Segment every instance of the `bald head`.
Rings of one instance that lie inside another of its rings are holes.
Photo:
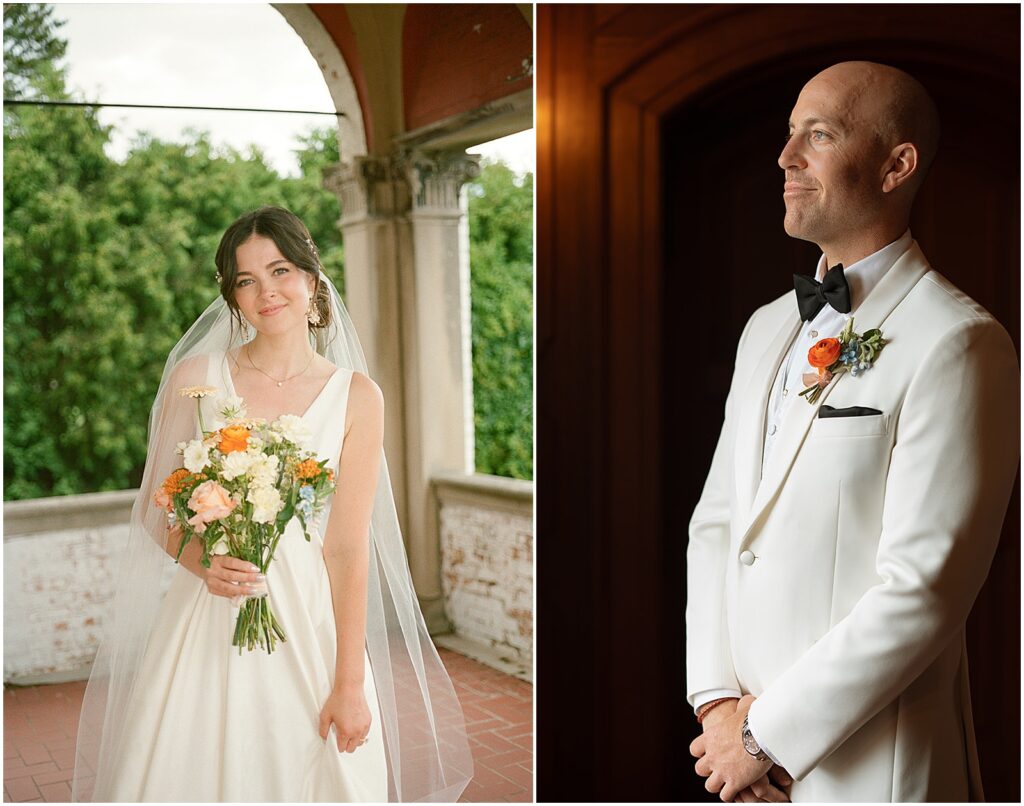
[[[841,99],[849,114],[873,128],[881,149],[888,151],[902,143],[912,143],[918,151],[918,166],[912,184],[914,192],[919,187],[937,152],[940,132],[938,111],[930,95],[919,81],[907,73],[891,66],[865,61],[850,61],[831,66],[814,77],[811,82],[824,81]]]
[[[848,264],[897,239],[907,227],[914,199],[938,147],[938,118],[933,101],[919,82],[901,70],[875,63],[858,61],[835,64],[812,78],[801,91],[789,119],[790,134],[777,163],[785,172],[786,233],[818,244],[829,258]]]

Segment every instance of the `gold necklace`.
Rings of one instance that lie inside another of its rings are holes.
[[[286,382],[305,373],[308,369],[315,355],[315,350],[311,351],[310,358],[303,370],[282,380],[278,380],[255,365],[251,357],[250,344],[245,345],[246,355],[252,367],[274,381],[279,388]]]

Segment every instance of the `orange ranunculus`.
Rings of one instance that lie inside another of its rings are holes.
[[[841,342],[835,338],[825,338],[820,340],[811,347],[808,352],[808,361],[811,366],[819,368],[824,368],[833,364],[839,357],[842,347]]]
[[[237,502],[233,500],[225,489],[215,481],[208,480],[196,487],[188,502],[188,507],[196,513],[188,522],[200,534],[204,533],[208,523],[226,516],[237,506]]]
[[[246,450],[248,446],[248,441],[251,434],[250,430],[242,426],[236,425],[223,427],[220,431],[221,438],[218,448],[222,454],[227,454],[233,452]]]

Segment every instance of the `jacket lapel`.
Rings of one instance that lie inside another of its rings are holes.
[[[753,503],[761,478],[762,461],[767,404],[771,387],[787,351],[801,324],[795,301],[757,363],[744,391],[737,424],[735,457],[738,500],[737,507],[740,512],[748,512]]]
[[[849,373],[843,373],[832,380],[824,389],[814,404],[808,404],[804,398],[791,402],[780,426],[779,434],[754,495],[740,542],[741,548],[745,545],[753,529],[777,497],[821,405],[838,383],[842,383]],[[861,333],[873,328],[879,328],[892,311],[930,268],[915,240],[906,252],[883,277],[863,302],[851,311],[856,332]],[[750,419],[758,420],[756,450],[758,471],[763,448],[764,426],[767,399],[771,384],[783,356],[779,354],[773,362],[775,369],[765,374],[760,370],[754,374],[761,386],[749,391],[764,401]],[[885,360],[884,350],[879,359],[878,371],[884,372]],[[783,347],[789,344],[796,328],[784,328],[790,334]],[[755,450],[742,451],[743,465]],[[792,314],[798,325],[797,313]],[[780,339],[777,335],[772,348]]]

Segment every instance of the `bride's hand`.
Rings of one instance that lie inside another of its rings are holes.
[[[266,582],[265,578],[260,578],[259,569],[254,565],[244,560],[224,555],[212,555],[210,558],[211,564],[202,577],[210,593],[232,599],[244,595],[257,593],[265,588]]]
[[[353,752],[364,742],[370,730],[371,716],[361,684],[333,690],[321,710],[319,718],[319,735],[327,741],[330,725],[334,724],[339,752]]]

